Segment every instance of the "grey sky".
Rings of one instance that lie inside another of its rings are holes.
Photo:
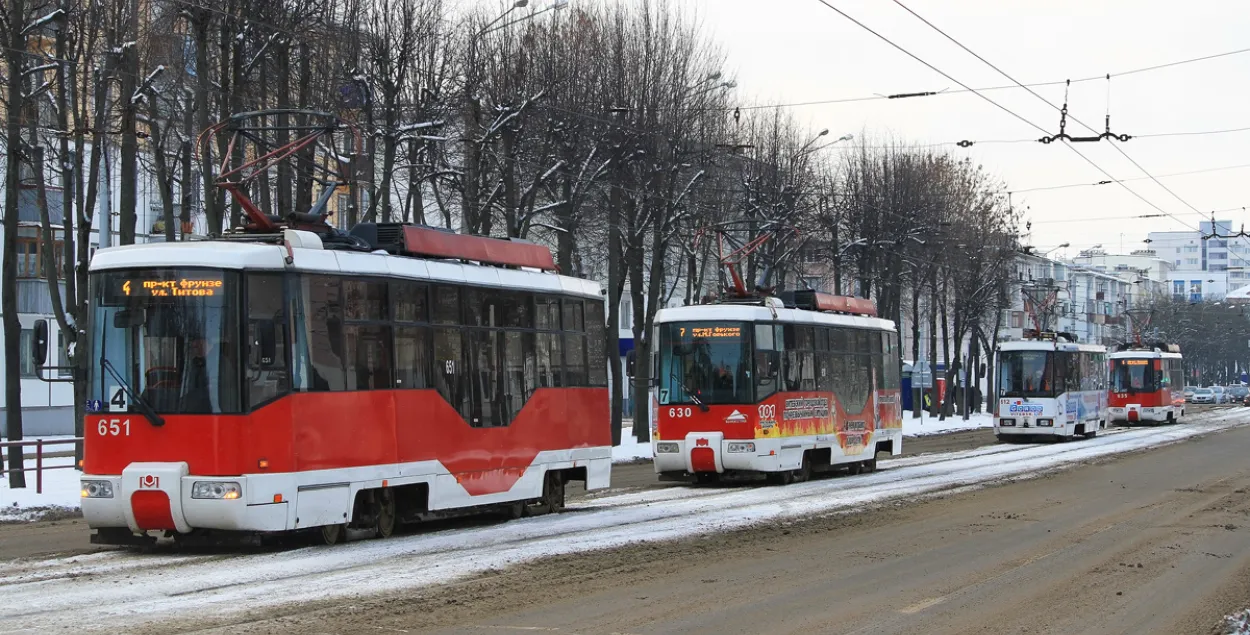
[[[1023,83],[1088,77],[1250,47],[1250,5],[1244,0],[1177,1],[1153,0],[1054,0],[1045,3],[979,0],[903,1],[906,5]],[[960,88],[814,0],[680,0],[693,9],[725,48],[744,103],[783,103]],[[1250,53],[1111,79],[1112,132],[1135,135],[1250,127]],[[1043,134],[971,93],[924,98],[796,107],[792,112],[815,130],[830,127],[832,137],[846,133],[887,135],[918,143],[1035,139]],[[1070,253],[1100,242],[1110,251],[1138,249],[1148,231],[1187,229],[1171,218],[1071,223],[1044,222],[1160,213],[1116,184],[1017,194],[1013,199],[1033,222],[1032,243],[1046,248],[1071,241]],[[1012,83],[889,0],[828,0],[833,5],[973,88]],[[1105,180],[1105,176],[1061,144],[1020,143],[949,147],[951,153],[970,156],[1006,181],[1010,190]],[[1215,135],[1133,139],[1121,147],[1154,175],[1250,163],[1250,131]],[[1201,212],[1250,205],[1250,167],[1160,180]],[[1052,133],[1057,132],[1059,113],[1020,88],[983,93]],[[1073,85],[1069,99],[1070,114],[1102,132],[1107,96],[1105,80]],[[1125,183],[1150,201],[1194,227],[1202,217],[1148,179]],[[1144,175],[1106,142],[1075,146],[1119,180]],[[1056,105],[1063,102],[1063,86],[1033,89]],[[1240,210],[1218,214],[1237,225],[1250,219]],[[1069,118],[1068,134],[1091,134]]]

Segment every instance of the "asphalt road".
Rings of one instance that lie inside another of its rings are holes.
[[[544,560],[500,573],[406,595],[356,602],[250,622],[245,632],[369,633],[392,632],[462,635],[489,633],[550,633],[556,635],[782,633],[1124,633],[1209,634],[1222,616],[1250,604],[1250,439],[1250,427],[1240,427],[1172,445],[1097,461],[1036,479],[845,514],[666,543],[655,543]]]

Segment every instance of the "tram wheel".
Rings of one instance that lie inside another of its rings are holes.
[[[795,474],[793,479],[797,482],[805,482],[810,480],[813,474],[813,470],[808,453],[805,452],[800,469]]]
[[[871,459],[867,460],[863,462],[863,473],[871,473],[877,471],[877,459],[875,456]]]
[[[557,472],[548,472],[545,476],[542,497],[536,505],[527,506],[525,515],[533,516],[551,513],[557,513],[565,507],[565,484],[561,474]]]
[[[1085,433],[1084,436],[1087,439],[1092,439],[1098,437],[1098,430],[1096,429]]]
[[[389,488],[376,492],[375,507],[375,535],[379,538],[387,538],[393,534],[396,523],[396,506],[393,492]]]
[[[848,474],[853,475],[858,475],[862,473],[864,466],[862,462],[857,462],[848,464]]]
[[[345,526],[340,523],[335,525],[324,525],[320,527],[319,536],[319,543],[326,545],[333,545],[343,541],[345,534]]]
[[[794,472],[789,470],[778,472],[771,472],[767,474],[767,481],[773,485],[788,485],[794,482]]]

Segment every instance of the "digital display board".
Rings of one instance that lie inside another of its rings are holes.
[[[1139,366],[1149,365],[1149,360],[1141,359],[1126,359],[1122,360],[1118,360],[1121,364],[1131,366]]]
[[[130,297],[175,298],[202,298],[218,296],[223,292],[224,281],[220,273],[206,272],[202,274],[173,276],[161,278],[135,277],[121,277],[114,280],[113,296],[118,299]]]
[[[719,339],[723,338],[738,339],[742,338],[742,328],[739,326],[710,326],[706,327],[679,327],[680,336],[684,338],[687,336],[697,339]]]

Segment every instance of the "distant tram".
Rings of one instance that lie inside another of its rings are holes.
[[[1163,423],[1173,423],[1183,418],[1185,410],[1183,359],[1178,345],[1159,344],[1149,347],[1138,347],[1126,348],[1110,354],[1111,385],[1109,391],[1109,410],[1112,421],[1130,423],[1146,422]]]
[[[995,435],[1004,440],[1032,436],[1046,436],[1058,439],[1068,439],[1078,436],[1093,437],[1108,425],[1107,355],[1105,346],[1077,343],[1067,334],[1041,333],[1037,339],[1003,342],[998,349],[996,365],[998,372],[998,407],[994,421]]]
[[[656,473],[672,476],[693,475],[699,482],[712,482],[729,473],[761,473],[778,485],[806,479],[816,472],[846,467],[853,473],[876,470],[878,454],[897,455],[902,451],[902,420],[897,332],[892,322],[875,317],[875,306],[867,300],[802,291],[775,297],[663,309],[656,314],[658,383],[653,403],[653,454]]]

